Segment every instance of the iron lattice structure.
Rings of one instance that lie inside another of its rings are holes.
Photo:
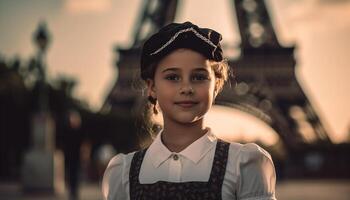
[[[236,87],[225,86],[222,92],[216,99],[216,104],[235,108],[255,116],[264,121],[278,133],[287,151],[293,151],[303,144],[311,142],[326,144],[330,143],[328,136],[318,116],[300,86],[295,76],[295,70],[294,47],[282,47],[278,41],[274,30],[264,1],[260,0],[234,0],[232,6],[236,12],[241,38],[240,50],[242,55],[238,58],[229,60],[235,74],[237,83]],[[136,113],[140,112],[142,93],[134,89],[134,84],[139,74],[140,47],[147,37],[166,24],[174,21],[177,10],[178,0],[149,0],[144,2],[140,20],[136,26],[133,45],[128,49],[117,48],[116,52],[120,56],[117,64],[118,76],[114,86],[106,99],[102,110],[108,110],[130,116],[130,120],[134,120]]]

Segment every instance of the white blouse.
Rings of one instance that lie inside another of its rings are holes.
[[[213,162],[217,138],[210,130],[205,135],[198,139],[182,151],[178,153],[169,151],[165,145],[161,142],[161,132],[157,136],[146,152],[145,156],[140,169],[139,180],[141,184],[154,183],[158,181],[179,182],[197,181],[208,182]],[[229,200],[237,199],[242,200],[276,200],[275,195],[275,184],[276,178],[274,166],[270,154],[257,145],[252,143],[244,145],[237,143],[230,143],[228,159],[222,189],[222,200]],[[112,158],[105,171],[102,182],[102,192],[105,200],[129,200],[129,171],[134,152],[127,154],[119,154]]]

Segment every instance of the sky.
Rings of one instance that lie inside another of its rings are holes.
[[[141,0],[0,0],[0,54],[8,59],[18,56],[23,60],[27,61],[37,52],[32,40],[32,35],[41,20],[45,20],[51,35],[51,41],[45,61],[51,80],[63,75],[78,79],[78,84],[74,95],[87,102],[93,109],[98,110],[115,82],[116,72],[114,64],[117,58],[114,52],[115,46],[127,48],[132,44],[135,26],[140,16]],[[350,74],[350,0],[266,0],[279,41],[285,46],[296,45],[295,57],[297,61],[296,74],[298,80],[319,116],[326,129],[331,135],[331,139],[336,142],[342,141],[349,136],[350,122],[350,86],[348,78]],[[240,41],[234,12],[231,1],[227,0],[208,1],[198,0],[182,0],[175,21],[180,22],[189,20],[201,26],[213,28],[223,34],[223,42],[232,46],[238,46]]]

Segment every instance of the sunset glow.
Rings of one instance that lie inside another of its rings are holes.
[[[76,78],[78,82],[74,95],[78,98],[88,103],[93,110],[98,111],[115,81],[116,75],[115,65],[117,56],[114,51],[115,46],[129,47],[133,41],[134,29],[140,16],[142,1],[136,0],[77,0],[55,1],[34,1],[30,0],[19,3],[17,1],[3,0],[0,4],[0,26],[2,33],[0,37],[0,54],[10,59],[18,55],[26,62],[35,52],[32,41],[32,34],[41,20],[46,20],[52,39],[47,54],[46,62],[50,79],[54,79],[61,75],[65,75]],[[350,0],[311,0],[270,0],[265,2],[268,6],[278,38],[283,45],[296,45],[295,53],[296,63],[296,77],[305,93],[333,141],[337,143],[349,140],[350,118],[350,85],[348,79],[350,72],[349,61],[350,43]],[[190,20],[202,26],[211,27],[222,32],[225,45],[232,47],[239,46],[239,36],[232,2],[228,0],[210,1],[193,0],[180,2],[175,21],[182,21]],[[300,124],[302,128],[311,140],[308,125]]]

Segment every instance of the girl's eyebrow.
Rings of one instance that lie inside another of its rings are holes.
[[[206,68],[198,67],[200,68],[196,68],[192,71],[198,71],[209,72]]]
[[[181,71],[181,69],[174,67],[170,67],[165,69],[161,72],[164,73],[168,71]],[[202,67],[199,67],[192,70],[193,71],[200,71],[198,72],[202,71],[205,72],[209,72],[206,68]]]
[[[169,67],[171,68],[167,68],[162,71],[162,73],[169,71],[178,71],[181,69],[174,67]]]

